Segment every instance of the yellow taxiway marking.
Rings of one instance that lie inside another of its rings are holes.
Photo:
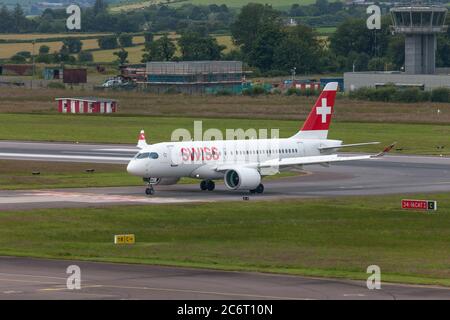
[[[48,282],[33,280],[28,280],[12,279],[0,278],[0,281],[11,282],[15,282],[30,283],[47,284],[57,284],[59,283],[52,282]]]
[[[62,277],[44,276],[33,275],[25,274],[6,273],[1,273],[0,271],[0,276],[19,276],[28,277],[41,278],[58,279],[62,280],[66,280],[66,278]]]
[[[141,290],[160,291],[172,292],[191,293],[200,294],[217,295],[221,295],[241,297],[261,298],[264,299],[272,299],[295,300],[310,300],[312,299],[304,298],[287,297],[281,296],[271,296],[252,294],[238,293],[224,292],[206,291],[202,291],[186,289],[163,288],[149,287],[144,287],[122,286],[106,285],[102,285],[102,287],[114,288],[121,289],[130,289]]]
[[[307,298],[301,298],[278,296],[272,296],[251,294],[241,293],[221,292],[209,291],[202,291],[186,289],[165,288],[147,287],[120,286],[112,285],[90,285],[88,286],[82,285],[80,290],[70,290],[66,287],[62,287],[46,288],[40,289],[37,291],[63,291],[82,292],[83,289],[90,288],[107,288],[126,289],[139,290],[160,291],[171,292],[190,293],[201,294],[229,296],[244,297],[267,299],[301,300],[312,300]]]
[[[75,291],[73,292],[79,291],[86,288],[96,288],[103,287],[103,285],[93,285],[85,286],[87,285],[82,285],[80,290],[69,290],[66,286],[62,287],[46,288],[40,289],[37,291],[62,291],[66,290],[71,291]]]

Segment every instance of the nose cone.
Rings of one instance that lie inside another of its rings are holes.
[[[127,172],[132,175],[139,176],[143,176],[144,174],[144,169],[142,165],[139,162],[132,160],[128,163],[127,170]]]

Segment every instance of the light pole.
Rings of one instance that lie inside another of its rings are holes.
[[[294,67],[291,69],[292,77],[292,85],[294,88],[295,84],[295,79],[296,71],[296,67]]]
[[[33,82],[35,75],[35,39],[33,39],[32,44],[32,76],[31,85],[31,89],[33,89]]]

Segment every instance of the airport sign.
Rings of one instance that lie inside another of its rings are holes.
[[[135,244],[135,235],[133,234],[124,234],[122,235],[115,235],[114,238],[114,244]]]
[[[402,209],[418,210],[427,211],[436,211],[437,209],[437,201],[431,200],[420,200],[406,199],[402,199]]]

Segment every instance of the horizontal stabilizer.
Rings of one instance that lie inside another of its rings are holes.
[[[369,145],[375,145],[381,143],[379,142],[368,142],[366,143],[362,143],[348,144],[333,146],[321,147],[317,148],[321,151],[327,150],[338,149],[348,147],[353,147]]]

